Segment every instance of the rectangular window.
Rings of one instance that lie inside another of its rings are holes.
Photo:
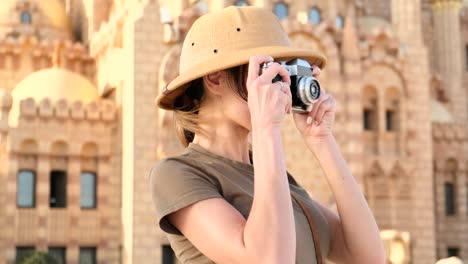
[[[24,258],[29,256],[30,255],[34,253],[35,249],[33,246],[24,246],[20,247],[16,247],[16,252],[15,263],[18,264],[22,262]]]
[[[79,264],[95,264],[97,263],[96,252],[96,248],[94,247],[80,247],[79,256]]]
[[[17,206],[21,208],[31,208],[35,207],[35,172],[30,170],[21,170],[18,172],[17,193]]]
[[[364,109],[363,116],[363,122],[364,130],[368,131],[371,130],[372,130],[372,111],[368,109]]]
[[[387,110],[386,113],[386,131],[395,131],[395,122],[394,117],[395,119],[395,115],[394,111],[390,110]]]
[[[459,248],[457,247],[448,247],[447,250],[447,257],[453,257],[451,256],[457,257],[461,256],[459,254]]]
[[[163,245],[162,248],[162,264],[175,264],[175,256],[174,252],[171,247],[170,245]]]
[[[48,251],[50,256],[54,258],[57,262],[57,264],[65,264],[66,262],[66,248],[64,247],[49,247]]]
[[[81,173],[80,182],[80,202],[81,208],[96,208],[96,174],[92,172],[83,172]]]
[[[466,50],[466,69],[468,72],[468,43],[465,48]]]
[[[66,198],[67,194],[66,185],[67,185],[66,172],[64,171],[52,171],[50,175],[50,207],[55,208],[65,208],[66,206]]]
[[[445,193],[445,210],[446,216],[456,215],[455,214],[456,209],[455,206],[455,199],[454,184],[452,183],[445,183],[444,187]]]

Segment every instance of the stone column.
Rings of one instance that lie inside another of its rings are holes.
[[[5,186],[7,182],[8,169],[8,165],[7,140],[9,128],[8,119],[9,112],[11,108],[12,104],[12,97],[10,93],[7,89],[0,88],[0,185]],[[8,245],[8,238],[0,231],[0,262],[5,264],[6,260],[6,249]],[[0,215],[3,216],[6,214],[5,208],[7,204],[5,192],[0,192]],[[6,226],[5,219],[2,217],[0,217],[0,226]]]
[[[327,12],[326,16],[327,15],[326,19],[330,22],[330,25],[335,25],[336,21],[337,13],[337,7],[336,0],[328,0],[327,2],[326,0]]]
[[[466,121],[468,113],[468,103],[466,89],[462,89],[462,85],[463,77],[462,73],[464,64],[462,60],[464,57],[462,53],[460,21],[460,13],[462,4],[462,0],[432,0],[432,6],[434,21],[434,53],[436,70],[440,73],[447,97],[449,99],[448,106],[456,122],[461,122]]]
[[[155,1],[136,4],[130,8],[128,18],[124,26],[124,41],[123,46],[126,60],[124,68],[126,73],[123,89],[122,114],[122,146],[123,150],[122,157],[122,200],[123,250],[122,255],[123,263],[145,263],[160,259],[160,242],[158,238],[158,230],[150,190],[148,186],[148,177],[150,170],[157,162],[158,110],[153,101],[157,95],[159,65],[167,49],[163,41],[163,31],[159,16],[159,4]]]
[[[346,93],[342,99],[344,109],[343,113],[344,117],[342,120],[347,120],[344,134],[346,139],[345,142],[344,152],[352,172],[360,185],[362,191],[364,191],[363,172],[362,159],[363,161],[363,154],[362,135],[363,129],[362,125],[363,121],[362,111],[363,107],[361,103],[362,91],[362,87],[361,78],[362,80],[361,56],[359,46],[359,37],[356,29],[355,18],[355,12],[354,5],[349,5],[348,8],[343,31],[343,40],[341,50],[343,61],[342,67],[344,91]],[[335,1],[328,1],[329,4]],[[345,100],[349,98],[352,100]]]
[[[431,111],[430,84],[430,77],[428,52],[422,38],[421,9],[421,0],[392,0],[392,22],[396,35],[400,42],[400,52],[407,62],[402,70],[403,78],[405,82],[405,97],[406,103],[405,114],[408,118],[404,133],[406,144],[407,155],[402,158],[406,164],[410,165],[408,169],[411,189],[409,206],[412,210],[408,212],[408,219],[413,219],[399,225],[405,231],[409,231],[411,235],[412,257],[412,264],[436,263],[436,249],[434,191],[433,187],[432,168],[433,157],[430,115]]]
[[[75,264],[78,262],[79,254],[78,248],[79,244],[79,237],[78,230],[72,230],[79,225],[80,217],[80,191],[81,163],[80,156],[74,155],[69,157],[68,161],[67,180],[67,208],[69,220],[69,225],[71,229],[68,233],[68,242],[66,255],[67,263],[71,264]]]
[[[421,0],[414,0],[410,1],[404,0],[392,0],[392,20],[393,28],[396,34],[401,40],[422,43],[421,13]]]
[[[50,179],[50,172],[51,168],[50,163],[50,158],[48,154],[42,152],[38,155],[37,166],[37,176],[36,194],[37,200],[36,204],[38,219],[38,229],[37,233],[38,235],[37,242],[38,240],[37,249],[40,250],[47,250],[48,232],[48,218],[49,210]]]

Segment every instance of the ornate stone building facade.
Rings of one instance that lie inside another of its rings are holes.
[[[464,0],[283,0],[179,0],[3,0],[0,9],[0,186],[0,263],[12,263],[25,252],[32,250],[48,251],[69,263],[157,263],[169,263],[172,256],[163,233],[158,230],[147,185],[148,172],[157,160],[181,151],[172,127],[172,113],[156,109],[153,101],[162,87],[177,75],[180,46],[193,21],[201,15],[232,5],[252,5],[265,7],[275,12],[295,45],[322,51],[330,60],[321,77],[321,83],[339,102],[335,133],[348,162],[365,195],[382,231],[390,263],[428,264],[449,255],[457,255],[468,261],[468,1]],[[333,196],[317,162],[304,146],[290,119],[286,120],[283,131],[289,171],[309,190],[312,197],[331,208],[335,208]]]

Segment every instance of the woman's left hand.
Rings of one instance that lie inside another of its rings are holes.
[[[332,130],[335,117],[336,109],[336,100],[322,88],[320,97],[318,101],[313,105],[312,111],[307,114],[302,114],[294,113],[294,118],[296,126],[307,143],[313,143],[311,144],[319,143],[325,139],[332,134]],[[314,67],[313,76],[317,79],[322,71],[318,67]]]

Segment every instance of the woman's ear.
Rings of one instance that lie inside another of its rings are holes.
[[[205,88],[211,93],[215,95],[219,95],[223,94],[223,85],[220,84],[224,83],[222,81],[223,76],[222,71],[220,71],[207,75],[203,77]]]

